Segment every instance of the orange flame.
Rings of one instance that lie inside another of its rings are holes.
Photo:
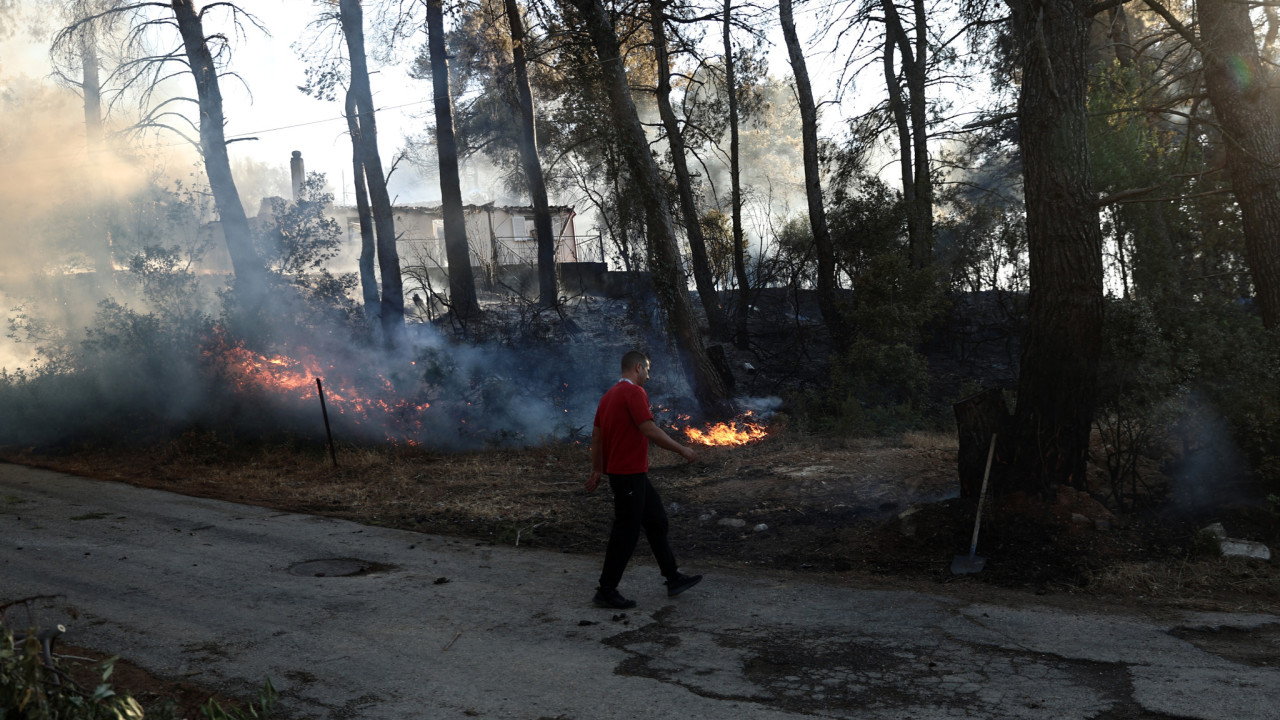
[[[749,412],[737,420],[711,425],[704,429],[689,427],[685,428],[684,432],[691,442],[709,446],[738,446],[762,439],[767,435],[767,429],[763,424],[746,421],[753,414]]]
[[[297,351],[297,358],[279,354],[267,356],[244,347],[242,342],[232,341],[219,331],[212,339],[204,354],[218,369],[236,393],[265,393],[284,397],[298,402],[317,399],[316,377],[324,383],[325,398],[330,410],[344,416],[356,424],[371,422],[397,427],[401,439],[414,444],[409,436],[422,424],[416,420],[416,415],[430,407],[428,402],[417,403],[395,397],[395,387],[385,376],[377,375],[375,383],[380,385],[379,392],[372,395],[362,392],[355,381],[342,376],[332,363],[326,365],[307,350]]]

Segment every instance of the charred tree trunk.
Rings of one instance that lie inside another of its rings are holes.
[[[357,210],[361,240],[361,252],[358,266],[364,304],[366,321],[372,331],[380,327],[381,309],[378,282],[375,272],[376,245],[372,211],[365,176],[365,164],[362,151],[363,143],[354,93],[348,90],[346,94],[345,105],[348,126],[352,141],[353,155],[352,161]]]
[[[649,144],[632,99],[614,27],[600,0],[570,0],[582,15],[599,60],[619,145],[643,201],[648,239],[648,258],[658,296],[666,313],[669,332],[676,344],[685,375],[703,412],[713,417],[726,417],[734,413],[735,408],[727,390],[706,352],[692,314],[685,277],[682,270],[664,184],[649,149]]]
[[[692,267],[696,285],[708,322],[711,335],[720,340],[728,340],[728,321],[720,305],[708,259],[706,245],[701,224],[701,217],[694,194],[686,157],[686,148],[681,129],[670,100],[671,84],[665,21],[665,0],[651,0],[650,5],[657,74],[657,105],[668,138],[686,232],[690,247]]]
[[[376,121],[364,44],[362,9],[359,0],[340,0],[340,19],[351,63],[351,93],[357,109],[359,132],[352,140],[360,142],[359,154],[371,204],[381,284],[380,318],[385,342],[392,347],[402,344],[405,336],[403,286],[391,203],[377,145]]]
[[[735,345],[741,349],[747,348],[749,341],[747,326],[750,306],[750,283],[746,268],[746,252],[742,221],[742,200],[740,180],[741,176],[740,168],[739,111],[736,73],[731,34],[731,12],[732,0],[725,0],[723,23],[723,40],[725,56],[726,94],[728,102],[728,126],[730,134],[731,225],[733,240],[733,263],[738,285],[738,300],[735,321]]]
[[[427,24],[436,124],[436,133],[442,201],[442,209],[449,277],[450,303],[455,316],[465,319],[478,316],[479,308],[472,271],[459,176],[459,159],[455,136],[447,57],[445,45],[442,0],[427,0]]]
[[[1255,40],[1248,4],[1231,0],[1201,0],[1198,5],[1205,66],[1206,88],[1226,144],[1226,161],[1233,191],[1241,211],[1246,253],[1250,268],[1256,301],[1266,327],[1274,329],[1280,326],[1280,96],[1275,84],[1277,77],[1272,67],[1263,63]]]
[[[849,335],[836,295],[836,271],[834,250],[826,218],[822,191],[819,161],[816,106],[807,71],[806,63],[793,19],[791,0],[779,0],[780,19],[795,79],[802,124],[803,154],[807,202],[818,267],[818,276],[816,280],[819,308],[835,346],[842,350],[848,347]]]
[[[1029,317],[1021,363],[1015,421],[1016,438],[1011,472],[996,491],[1022,490],[1043,495],[1056,483],[1082,487],[1086,480],[1089,436],[1096,400],[1103,311],[1102,239],[1087,150],[1086,106],[1088,23],[1087,0],[1009,0],[1017,42],[1021,49],[1022,86],[1018,106],[1030,264]]]
[[[543,171],[538,152],[535,127],[535,111],[527,69],[527,56],[525,48],[525,31],[516,0],[505,0],[513,48],[513,67],[521,117],[520,138],[520,152],[522,165],[529,187],[533,206],[538,257],[539,301],[542,306],[552,307],[559,303],[555,267],[555,238]]]
[[[252,309],[260,307],[266,287],[266,270],[252,244],[248,221],[232,176],[224,131],[225,123],[217,71],[207,45],[200,17],[190,0],[171,0],[171,6],[182,38],[190,69],[196,83],[200,118],[200,143],[206,171],[224,234],[242,302]]]
[[[979,498],[982,480],[985,473],[990,441],[993,435],[1004,436],[1008,430],[1010,416],[1001,389],[993,388],[964,399],[953,405],[958,431],[958,471],[960,483],[960,497],[965,498]],[[997,461],[993,459],[993,467]]]

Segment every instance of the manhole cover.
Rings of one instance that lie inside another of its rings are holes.
[[[337,558],[335,559],[321,559],[305,561],[295,564],[288,569],[291,574],[304,577],[346,577],[364,575],[388,569],[392,566],[353,558]]]

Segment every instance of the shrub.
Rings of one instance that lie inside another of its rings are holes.
[[[1104,439],[1115,499],[1123,506],[1137,492],[1136,459],[1142,455],[1188,462],[1187,451],[1203,445],[1205,451],[1240,451],[1262,488],[1274,493],[1280,486],[1280,382],[1280,336],[1263,328],[1259,320],[1237,304],[1205,300],[1189,305],[1156,307],[1137,299],[1113,301],[1107,308],[1104,350],[1100,372],[1098,427]],[[1220,416],[1234,448],[1211,448],[1192,427],[1194,423],[1211,422]]]
[[[0,718],[17,720],[141,720],[144,716],[142,707],[128,694],[117,693],[108,681],[113,671],[115,658],[100,663],[101,681],[92,691],[71,682],[55,661],[51,667],[45,663],[40,642],[34,629],[20,642],[15,642],[15,635],[8,627],[0,627]]]

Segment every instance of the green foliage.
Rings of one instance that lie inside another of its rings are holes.
[[[1162,328],[1157,321],[1149,304],[1141,301],[1118,301],[1110,304],[1105,315],[1104,344],[1099,373],[1099,405],[1095,415],[1095,423],[1105,450],[1105,463],[1109,474],[1111,500],[1119,509],[1128,509],[1144,499],[1151,499],[1138,468],[1141,457],[1161,457],[1167,453],[1173,427],[1184,407],[1188,388],[1185,383],[1194,376],[1195,357],[1185,354],[1185,339],[1179,330]]]
[[[1245,456],[1259,481],[1271,491],[1280,490],[1280,399],[1280,334],[1264,330],[1258,317],[1243,312],[1235,305],[1219,304],[1207,306],[1187,317],[1185,333],[1198,364],[1194,386],[1226,420],[1235,443]]]
[[[929,373],[925,359],[910,346],[899,343],[880,343],[864,337],[854,340],[850,349],[843,357],[834,359],[830,371],[830,383],[818,390],[812,390],[797,399],[799,425],[807,429],[844,436],[869,436],[890,435],[931,426],[931,413],[928,399]]]
[[[1166,168],[1162,167],[1165,156],[1176,148],[1177,137],[1173,131],[1160,128],[1152,119],[1151,113],[1140,111],[1147,91],[1139,65],[1122,66],[1118,62],[1101,70],[1095,77],[1088,93],[1090,166],[1095,186],[1104,191],[1142,187],[1162,179]]]
[[[130,695],[118,693],[109,682],[116,658],[99,663],[100,683],[91,690],[79,687],[68,679],[55,659],[52,668],[45,664],[36,630],[32,628],[20,643],[15,641],[14,633],[6,626],[0,626],[0,720],[141,720],[144,716],[142,707]]]
[[[838,192],[828,217],[839,268],[849,279],[852,292],[844,310],[857,333],[865,339],[888,345],[917,346],[924,338],[924,331],[945,309],[943,290],[935,268],[910,268],[905,241],[905,211],[900,195],[878,178],[858,176],[854,183]]]
[[[717,287],[728,287],[734,278],[734,252],[731,219],[723,212],[717,209],[710,209],[699,220],[704,237],[710,269],[715,283]]]
[[[322,173],[308,173],[297,201],[289,201],[282,198],[270,198],[268,202],[274,222],[259,228],[255,235],[255,248],[266,265],[272,272],[293,282],[301,282],[306,274],[318,271],[337,254],[342,242],[342,230],[334,219],[325,215],[325,209],[332,204],[333,194],[324,191],[325,177]]]
[[[909,268],[905,244],[905,214],[898,194],[877,178],[859,175],[837,193],[828,217],[840,269],[853,287],[844,301],[843,311],[855,330],[854,340],[844,354],[832,360],[829,383],[820,390],[809,392],[800,401],[803,411],[802,423],[819,430],[848,435],[890,434],[931,426],[934,414],[929,401],[930,376],[927,362],[919,350],[929,324],[937,320],[945,306],[935,270]],[[812,258],[812,239],[807,223],[791,223],[780,234],[780,244],[786,254]]]
[[[1280,488],[1280,377],[1280,336],[1264,329],[1258,319],[1235,304],[1208,299],[1180,306],[1155,306],[1141,300],[1115,300],[1107,308],[1099,393],[1098,426],[1106,443],[1115,499],[1123,506],[1140,493],[1135,464],[1139,456],[1170,457],[1180,450],[1172,441],[1193,408],[1203,404],[1225,419],[1233,442],[1248,461],[1257,480],[1272,491]]]
[[[947,283],[955,292],[979,292],[989,290],[1025,291],[1029,288],[1028,248],[1022,207],[988,202],[978,202],[954,193],[947,203],[944,213],[934,225],[938,236],[936,264],[946,276]]]

